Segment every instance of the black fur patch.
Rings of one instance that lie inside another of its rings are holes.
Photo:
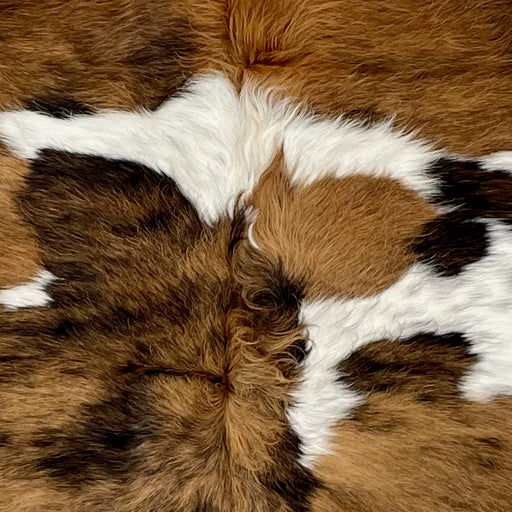
[[[503,171],[484,171],[476,160],[462,161],[444,158],[435,162],[430,169],[431,174],[440,181],[439,203],[455,210],[443,215],[425,225],[418,239],[414,241],[413,246],[421,261],[431,263],[440,274],[448,276],[458,275],[469,264],[476,262],[487,255],[489,243],[486,224],[481,219],[498,219],[505,222],[512,222],[512,175]]]
[[[0,431],[0,448],[4,447],[9,443],[10,435],[6,432],[4,432]]]
[[[288,351],[291,357],[299,364],[304,360],[307,355],[308,355],[309,351],[307,347],[307,339],[299,339],[292,344],[289,348]]]
[[[248,291],[246,295],[246,304],[253,313],[253,322],[252,326],[255,332],[265,337],[272,336],[278,337],[294,330],[298,327],[299,323],[298,315],[300,306],[303,299],[304,285],[298,281],[292,279],[287,276],[281,263],[273,264],[269,262],[269,266],[265,267],[261,274],[262,282],[258,282],[258,287]],[[294,376],[299,370],[299,366],[307,354],[306,340],[298,339],[288,346],[285,352],[276,359],[275,364],[286,377]]]
[[[441,181],[440,200],[446,204],[460,207],[458,211],[470,220],[477,217],[486,218],[494,218],[511,221],[512,217],[512,174],[504,171],[486,171],[482,169],[477,161],[471,160],[462,161],[450,159],[440,159],[431,167],[431,173]]]
[[[172,255],[181,256],[185,250],[190,250],[204,232],[204,227],[192,205],[184,198],[172,180],[134,163],[107,160],[103,158],[49,151],[45,151],[32,165],[34,171],[27,177],[27,186],[20,198],[21,205],[30,223],[34,226],[42,246],[46,248],[43,261],[47,269],[65,281],[53,283],[51,291],[56,306],[67,297],[77,301],[96,303],[102,299],[98,294],[98,280],[106,273],[112,273],[112,267],[141,269],[155,264],[150,261],[141,261],[137,248],[148,240],[157,247],[165,247],[172,262]],[[159,251],[147,252],[147,258],[159,257]],[[177,308],[175,313],[186,313],[187,306]],[[117,251],[109,252],[106,244],[115,245]],[[175,300],[182,294],[180,290],[180,294],[170,294]],[[125,201],[116,209],[119,199]],[[173,267],[169,264],[169,272],[173,273]],[[73,286],[72,294],[68,286]]]
[[[93,114],[93,109],[86,105],[70,98],[51,96],[33,98],[26,103],[26,109],[34,111],[41,112],[54,117],[62,119],[77,115],[88,115]]]
[[[144,193],[150,193],[152,198],[161,199],[156,204],[163,207],[167,213],[172,212],[171,204],[175,202],[174,209],[178,208],[192,219],[197,218],[197,214],[189,202],[182,196],[173,180],[146,167],[129,161],[112,160],[101,157],[69,153],[46,149],[41,152],[39,157],[32,164],[32,172],[27,179],[29,189],[27,194],[36,193],[36,187],[56,194],[56,199],[66,199],[63,190],[68,192],[82,189],[91,191],[98,194],[114,192],[127,194],[129,198],[135,200]],[[26,199],[30,198],[25,194]]]
[[[269,273],[267,283],[256,291],[251,297],[251,303],[258,308],[267,308],[279,311],[283,313],[287,311],[296,309],[303,299],[303,286],[289,279],[285,273],[282,264],[278,264],[272,268]]]
[[[341,380],[357,391],[366,392],[402,393],[409,394],[419,401],[425,402],[452,399],[458,396],[458,382],[475,361],[475,356],[470,353],[469,345],[461,334],[454,333],[445,335],[422,334],[400,341],[382,341],[371,343],[359,349],[338,366],[342,375]]]
[[[466,219],[459,212],[455,211],[441,216],[423,226],[422,231],[413,245],[415,251],[419,256],[419,260],[433,265],[439,274],[449,276],[457,275],[468,265],[477,261],[486,256],[488,247],[487,227],[484,223]]]
[[[260,479],[265,487],[285,500],[293,512],[308,512],[310,509],[310,500],[313,493],[321,484],[314,476],[311,472],[299,464],[298,460],[300,453],[300,444],[297,436],[290,431],[275,448],[275,453],[274,458],[276,462],[271,471]]]
[[[78,487],[99,480],[113,479],[123,481],[135,473],[142,466],[143,458],[137,450],[139,446],[156,434],[150,426],[152,412],[141,392],[132,388],[125,390],[122,394],[95,405],[85,407],[79,423],[69,425],[63,430],[51,429],[41,432],[33,442],[33,446],[47,453],[35,462],[37,470],[47,473],[50,477],[59,481],[64,485]]]

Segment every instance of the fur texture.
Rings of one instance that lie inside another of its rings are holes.
[[[401,0],[380,1],[370,0],[358,5],[343,0],[331,1],[246,2],[187,0],[178,4],[159,0],[147,5],[136,0],[74,1],[51,1],[15,0],[0,6],[0,55],[3,66],[0,72],[0,108],[28,107],[53,113],[84,112],[100,108],[156,108],[179,89],[188,77],[205,71],[222,70],[239,87],[247,79],[282,88],[283,95],[306,101],[315,111],[333,116],[344,114],[367,120],[397,116],[400,125],[417,130],[452,151],[475,154],[511,149],[510,64],[509,50],[512,21],[506,0],[492,2],[437,0],[421,6]],[[15,220],[9,220],[9,236],[2,249],[12,257],[2,263],[3,286],[28,280],[28,268],[35,272],[38,264],[33,239]],[[25,254],[14,264],[15,254]]]
[[[33,160],[33,170],[21,202],[45,249],[43,263],[52,279],[45,279],[48,290],[26,284],[3,292],[4,306],[49,305],[35,320],[6,316],[6,332],[12,331],[17,344],[26,331],[37,354],[7,359],[11,384],[28,364],[63,368],[69,360],[88,361],[87,351],[107,350],[95,375],[109,398],[77,404],[81,412],[51,434],[43,427],[27,431],[28,445],[41,449],[34,460],[25,449],[34,477],[59,481],[70,507],[82,507],[99,497],[97,485],[114,482],[106,498],[114,509],[168,507],[184,510],[213,507],[222,510],[308,510],[325,485],[321,476],[325,457],[337,452],[336,427],[371,398],[366,390],[351,389],[350,374],[339,370],[355,351],[378,340],[424,339],[450,347],[457,335],[479,359],[458,375],[454,385],[467,398],[480,400],[510,393],[510,277],[509,188],[512,178],[506,171],[484,170],[486,165],[447,156],[392,130],[389,124],[367,127],[349,122],[313,119],[298,108],[252,86],[237,95],[225,78],[207,75],[152,114],[111,113],[62,119],[24,111],[0,114],[0,135],[18,154]],[[367,235],[383,227],[381,256],[372,276],[367,269],[347,266],[343,245],[364,246]],[[157,473],[166,487],[181,490],[164,496],[155,481],[156,504],[137,496],[145,484],[132,488],[149,471]],[[482,251],[474,253],[474,238],[438,236],[450,230],[469,228],[477,232]],[[153,456],[164,430],[176,452],[161,459]],[[338,218],[340,205],[348,219],[324,233],[325,218]],[[55,356],[41,345],[47,337],[61,346]],[[165,383],[165,390],[139,382],[142,376]],[[223,125],[228,130],[222,143],[209,140]],[[189,112],[187,130],[171,128]],[[92,367],[82,365],[77,375],[90,380]],[[189,158],[193,141],[205,151]],[[299,227],[300,243],[292,241],[293,226]],[[6,352],[16,353],[12,340],[6,337]],[[359,240],[350,230],[368,234]],[[482,282],[494,285],[483,293]],[[124,156],[135,163],[112,160]],[[167,458],[173,463],[157,471]]]
[[[55,149],[117,159],[125,159],[145,165],[174,179],[205,220],[212,223],[235,206],[233,200],[241,193],[250,192],[281,147],[285,165],[291,170],[291,184],[308,184],[327,176],[341,177],[356,173],[387,176],[398,180],[426,199],[435,195],[435,180],[423,170],[441,155],[422,142],[416,141],[409,135],[392,132],[389,122],[366,128],[358,123],[340,119],[336,121],[317,120],[292,103],[284,101],[274,102],[270,94],[250,84],[237,96],[232,84],[221,75],[205,75],[194,82],[178,97],[170,100],[154,113],[103,113],[96,115],[62,119],[30,111],[0,113],[0,137],[20,158],[35,159],[41,149]],[[212,183],[218,188],[212,192]]]
[[[452,151],[473,154],[480,154],[512,148],[510,90],[512,86],[510,47],[512,39],[512,17],[507,0],[495,0],[491,2],[446,0],[419,3],[409,0],[396,0],[360,2],[313,0],[288,0],[278,3],[271,0],[262,0],[257,2],[228,2],[230,47],[229,55],[234,62],[244,67],[244,77],[255,77],[264,84],[281,87],[286,94],[307,101],[317,112],[335,116],[342,112],[372,120],[394,116],[402,126],[421,130],[422,134]]]
[[[214,230],[208,228],[170,180],[134,164],[111,162],[93,157],[46,152],[36,161],[22,202],[42,244],[44,266],[60,278],[46,288],[53,300],[46,309],[2,314],[2,393],[4,403],[12,404],[3,411],[2,425],[7,437],[1,448],[8,464],[0,469],[5,511],[14,503],[21,509],[104,510],[105,504],[117,510],[194,510],[202,508],[224,510],[305,510],[309,493],[316,485],[314,477],[297,463],[298,442],[285,420],[285,409],[299,353],[293,347],[300,334],[297,324],[299,290],[287,281],[278,264],[250,251],[236,227],[224,222]],[[20,486],[32,487],[35,478],[40,488],[40,498],[34,502],[28,489],[20,493]],[[31,394],[32,411],[14,404]]]
[[[38,273],[31,281],[25,284],[15,286],[11,288],[0,290],[0,304],[7,310],[15,310],[21,308],[30,307],[47,306],[51,301],[51,297],[46,293],[45,288],[54,280],[54,276],[50,272],[43,270]]]
[[[0,246],[0,288],[12,286],[30,280],[38,271],[41,266],[37,252],[37,246],[33,231],[23,220],[17,204],[16,196],[23,187],[23,178],[29,171],[29,166],[0,150],[0,166],[1,170],[0,189],[0,215],[3,220],[0,224],[0,238],[2,242]]]
[[[179,4],[109,0],[98,2],[11,2],[1,11],[0,107],[0,136],[21,161],[2,153],[0,191],[1,224],[0,277],[0,511],[268,512],[506,511],[512,508],[511,365],[512,166],[509,85],[510,18],[503,3],[437,1],[419,6],[400,0],[353,5],[342,1],[231,2],[187,0]]]

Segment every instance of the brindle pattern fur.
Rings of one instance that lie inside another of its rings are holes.
[[[306,510],[310,493],[318,483],[297,461],[298,444],[285,419],[287,393],[297,372],[300,341],[297,316],[301,287],[288,280],[278,262],[253,254],[240,234],[240,213],[233,224],[223,222],[214,229],[204,226],[172,181],[133,164],[48,152],[35,163],[20,204],[37,234],[45,267],[61,278],[51,285],[52,307],[28,313],[16,312],[1,316],[2,348],[0,381],[2,400],[3,460],[11,463],[0,468],[3,495],[28,510],[57,510],[57,503],[66,503],[65,510],[195,510]],[[42,487],[40,499],[31,505],[29,489],[35,485]],[[26,405],[14,406],[27,400],[39,404],[28,413]]]

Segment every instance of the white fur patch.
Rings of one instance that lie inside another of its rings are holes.
[[[491,171],[499,171],[499,170],[512,172],[512,151],[500,151],[502,152],[497,152],[484,157],[479,160],[480,165],[485,169]]]
[[[245,219],[247,224],[246,233],[247,239],[250,245],[257,250],[261,250],[255,239],[254,234],[254,227],[257,220],[258,214],[258,210],[250,204],[245,211]]]
[[[393,128],[391,121],[379,123],[371,127],[366,127],[355,121],[346,120],[342,117],[332,120],[313,115],[288,100],[274,101],[268,91],[247,87],[241,91],[240,100],[242,104],[244,139],[251,142],[246,151],[245,159],[253,165],[258,162],[257,168],[265,168],[277,150],[283,147],[285,160],[294,183],[309,184],[326,176],[341,177],[357,173],[379,177],[384,176],[396,179],[425,198],[433,197],[437,190],[437,182],[425,172],[431,163],[447,153],[434,150],[431,145]]]
[[[52,300],[50,296],[44,288],[57,278],[51,273],[45,270],[41,270],[30,282],[14,286],[10,288],[0,290],[0,305],[7,310],[15,310],[20,308],[35,307],[40,307],[47,306]]]
[[[478,261],[467,266],[460,274],[450,277],[436,275],[426,264],[415,264],[397,283],[373,297],[345,300],[329,299],[302,305],[301,316],[309,331],[311,351],[304,363],[304,380],[294,394],[295,404],[288,412],[291,425],[301,440],[303,453],[302,462],[310,468],[319,454],[329,453],[329,428],[338,421],[348,416],[352,408],[360,404],[361,398],[336,380],[340,376],[335,367],[357,349],[373,341],[405,339],[422,333],[441,335],[455,332],[463,334],[470,343],[472,352],[478,355],[478,361],[462,381],[461,390],[465,398],[486,401],[499,394],[512,395],[512,230],[504,222],[484,221],[488,225],[490,244],[488,255]]]
[[[356,122],[344,120],[320,120],[288,101],[274,101],[270,92],[246,84],[238,96],[231,82],[217,74],[209,74],[192,81],[183,94],[169,100],[154,112],[105,112],[89,116],[77,116],[65,119],[53,118],[41,113],[26,111],[0,113],[0,137],[18,157],[35,159],[41,149],[52,149],[136,162],[171,177],[196,208],[202,219],[211,224],[230,211],[240,193],[251,191],[278,151],[283,148],[286,162],[294,182],[308,183],[329,175],[340,177],[356,173],[396,178],[423,197],[430,197],[436,193],[436,182],[424,172],[430,163],[441,155],[426,144],[408,135],[393,131],[389,121],[367,129]]]
[[[53,149],[139,163],[173,178],[183,193],[195,206],[204,220],[214,222],[229,208],[240,192],[248,187],[248,178],[244,169],[234,169],[231,160],[237,132],[239,103],[232,83],[215,75],[207,75],[189,85],[185,93],[167,102],[155,112],[123,112],[109,111],[89,116],[79,116],[63,119],[54,118],[41,113],[26,111],[0,113],[0,138],[5,141],[18,157],[35,159],[41,149]]]
[[[308,329],[308,346],[309,352],[303,363],[303,371],[300,386],[292,393],[293,405],[286,411],[289,423],[301,442],[301,450],[300,463],[312,470],[316,459],[320,455],[330,453],[332,429],[339,420],[348,416],[353,408],[363,403],[365,395],[350,390],[344,383],[339,381],[340,374],[337,370],[336,365],[348,356],[354,348],[353,332],[344,329],[343,318],[337,318],[337,303],[334,299],[307,304],[302,308],[301,316]]]

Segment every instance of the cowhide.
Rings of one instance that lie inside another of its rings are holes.
[[[512,182],[511,17],[507,2],[376,0],[359,3],[320,0],[271,2],[50,0],[7,2],[0,6],[0,213],[0,406],[0,512],[145,512],[512,512]]]

